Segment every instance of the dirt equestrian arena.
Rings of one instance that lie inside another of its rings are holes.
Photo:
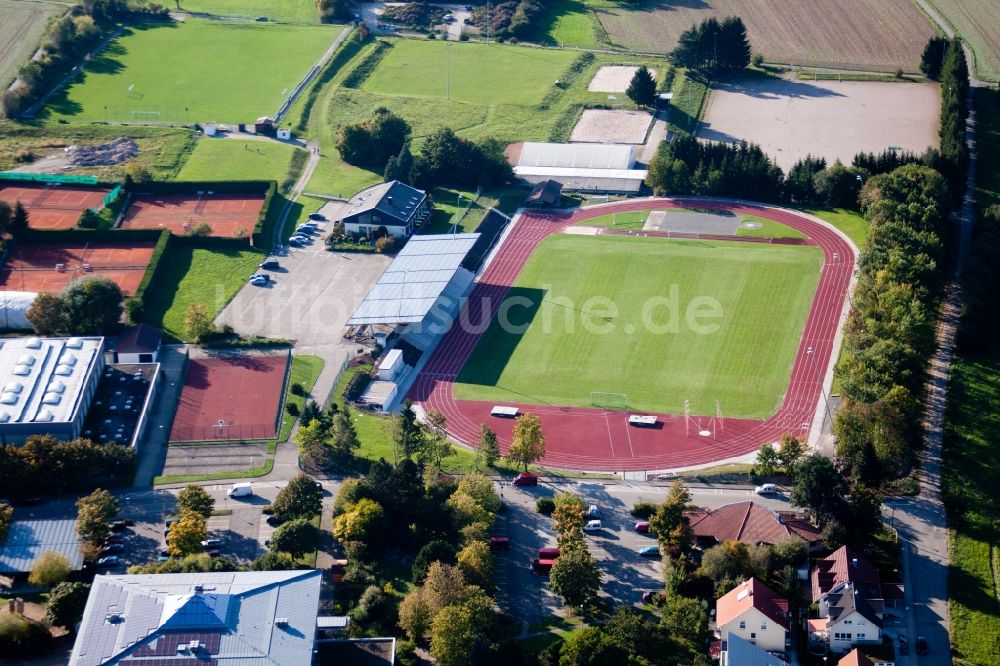
[[[290,357],[284,352],[271,355],[243,355],[224,357],[192,359],[189,364],[170,436],[170,442],[225,440],[257,440],[274,438],[277,433],[277,423]]]
[[[596,73],[589,83],[587,89],[592,92],[625,93],[635,73],[639,68],[635,66],[602,66]],[[649,69],[654,81],[658,73],[656,69]]]
[[[136,194],[132,199],[121,228],[147,228],[160,229],[165,228],[178,235],[185,235],[193,228],[206,223],[212,230],[210,235],[224,237],[240,237],[252,234],[264,202],[264,196],[247,194],[177,195]]]
[[[570,137],[571,142],[627,144],[645,144],[648,129],[654,119],[648,111],[587,109],[583,112]]]
[[[831,164],[836,158],[849,165],[857,152],[879,152],[894,146],[918,153],[938,144],[939,93],[937,84],[818,81],[774,79],[745,79],[720,85],[712,91],[698,138],[729,143],[744,140],[756,143],[786,171],[798,160],[809,154],[823,157]]]
[[[99,188],[76,187],[61,185],[24,185],[12,186],[0,184],[0,201],[8,203],[12,208],[19,200],[29,214],[29,226],[34,229],[68,229],[75,228],[82,212],[87,208],[97,208],[101,206],[104,198],[110,190]]]
[[[127,296],[135,293],[152,258],[154,243],[150,242],[130,243],[102,243],[16,244],[0,272],[0,286],[7,291],[45,292],[58,293],[76,279],[91,275],[100,275],[114,281]]]

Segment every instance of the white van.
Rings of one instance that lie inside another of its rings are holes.
[[[590,520],[582,528],[584,532],[597,532],[602,531],[603,528],[601,520]]]
[[[252,484],[247,482],[248,483],[236,483],[227,491],[227,495],[232,498],[238,497],[251,496],[253,495]]]
[[[779,489],[777,485],[768,483],[755,487],[755,493],[759,495],[770,495],[779,494]]]

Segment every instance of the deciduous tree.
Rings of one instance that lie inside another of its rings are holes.
[[[301,557],[308,553],[316,550],[319,542],[319,529],[306,518],[298,518],[287,522],[279,526],[272,535],[269,547],[274,552],[286,552],[296,558]]]
[[[777,471],[779,464],[779,456],[773,445],[769,443],[765,443],[759,448],[752,470],[755,475],[766,477],[774,475]]]
[[[802,459],[796,470],[796,482],[791,494],[791,503],[795,506],[803,507],[809,510],[820,525],[824,525],[827,521],[842,514],[845,504],[843,497],[846,489],[842,477],[829,459],[819,454],[814,454]]]
[[[650,518],[650,529],[656,535],[664,553],[673,555],[690,549],[692,537],[689,519],[683,513],[690,508],[690,494],[684,486],[682,481],[678,479],[673,482],[664,501],[658,506],[656,512]]]
[[[516,418],[512,442],[508,450],[506,458],[515,464],[521,464],[526,472],[529,466],[545,456],[545,438],[542,432],[540,418],[534,415],[527,413]]]
[[[52,551],[47,551],[40,554],[33,565],[28,577],[29,584],[41,586],[52,586],[65,580],[72,570],[69,560],[62,554]]]
[[[45,614],[46,621],[53,625],[71,629],[82,617],[90,591],[90,584],[78,582],[60,582],[50,592]]]
[[[777,453],[778,460],[787,474],[794,474],[795,468],[806,451],[802,441],[786,432],[782,437],[780,446]]]
[[[204,339],[215,331],[214,323],[206,308],[203,304],[195,302],[189,305],[185,311],[184,326],[185,333],[189,340],[196,342],[200,341]]]
[[[92,275],[75,280],[62,293],[63,307],[68,332],[75,334],[101,334],[109,332],[118,325],[122,317],[124,296],[119,286],[108,278],[96,275]]]
[[[119,511],[119,505],[117,499],[106,490],[98,489],[87,496],[81,498],[76,502],[77,514],[77,532],[84,541],[96,546],[110,535],[110,523]]]
[[[459,551],[457,557],[457,565],[469,583],[480,587],[485,590],[491,590],[493,583],[494,558],[486,541],[472,541]]]
[[[555,561],[549,574],[549,585],[563,600],[566,605],[574,608],[580,606],[595,597],[600,586],[601,574],[596,562],[582,542],[573,542],[574,546],[564,547],[560,555]]]
[[[214,510],[215,501],[207,492],[203,487],[192,484],[187,486],[178,494],[177,505],[179,512],[190,511],[202,515],[205,519],[210,518]]]
[[[493,467],[500,458],[501,454],[498,444],[496,433],[486,424],[482,422],[480,432],[478,451],[482,456],[487,467]]]
[[[35,333],[42,336],[55,336],[66,329],[66,321],[64,313],[64,300],[58,295],[46,292],[39,292],[25,314],[25,318],[32,327]]]
[[[417,642],[422,640],[431,628],[433,617],[430,607],[424,598],[423,588],[418,587],[407,594],[400,603],[398,612],[399,616],[398,624],[407,634],[411,641]]]
[[[179,520],[171,526],[166,538],[169,554],[174,557],[182,557],[200,552],[204,550],[201,542],[207,539],[206,521],[204,516],[193,511],[182,511],[179,516]]]
[[[554,498],[555,507],[552,513],[554,529],[557,533],[557,538],[560,545],[573,541],[581,540],[583,535],[582,530],[585,520],[585,509],[584,504],[580,497],[570,492],[559,492]]]
[[[300,473],[291,479],[285,487],[280,490],[272,504],[272,508],[275,514],[284,519],[310,518],[320,513],[322,506],[322,491],[311,477]]]
[[[384,517],[384,509],[376,502],[365,497],[345,509],[345,511],[334,519],[333,534],[340,541],[366,541],[372,531],[381,527]]]

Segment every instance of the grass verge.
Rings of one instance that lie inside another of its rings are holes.
[[[241,471],[223,472],[199,475],[156,476],[153,480],[153,486],[161,485],[230,479],[253,478],[267,475],[273,470],[273,459],[268,459],[260,466]]]
[[[296,413],[300,412],[307,399],[315,399],[311,392],[324,366],[324,361],[321,357],[310,355],[301,355],[293,354],[289,381],[283,409],[281,427],[279,432],[278,441],[284,442],[288,440],[293,426],[298,417],[290,415],[286,405],[295,404],[297,409]],[[293,384],[301,384],[305,391],[305,395],[295,395],[290,391]]]

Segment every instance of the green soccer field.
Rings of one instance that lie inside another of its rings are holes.
[[[591,406],[591,392],[625,393],[630,410],[682,413],[684,400],[689,400],[692,414],[714,414],[716,400],[727,417],[764,418],[776,410],[786,390],[794,357],[817,285],[822,256],[818,248],[808,247],[603,236],[555,235],[543,240],[530,259],[507,297],[509,327],[501,326],[495,318],[458,377],[454,395],[460,399],[538,403],[571,406]]]
[[[378,94],[442,98],[483,105],[500,103],[509,104],[538,104],[571,62],[579,54],[569,51],[547,50],[531,48],[518,48],[494,44],[459,43],[435,41],[397,40],[365,82],[363,89]]]
[[[75,121],[110,121],[251,123],[259,116],[274,114],[285,98],[342,30],[336,26],[321,26],[225,23],[189,19],[179,24],[129,28],[86,66],[84,76],[53,98],[47,108],[50,117]]]

